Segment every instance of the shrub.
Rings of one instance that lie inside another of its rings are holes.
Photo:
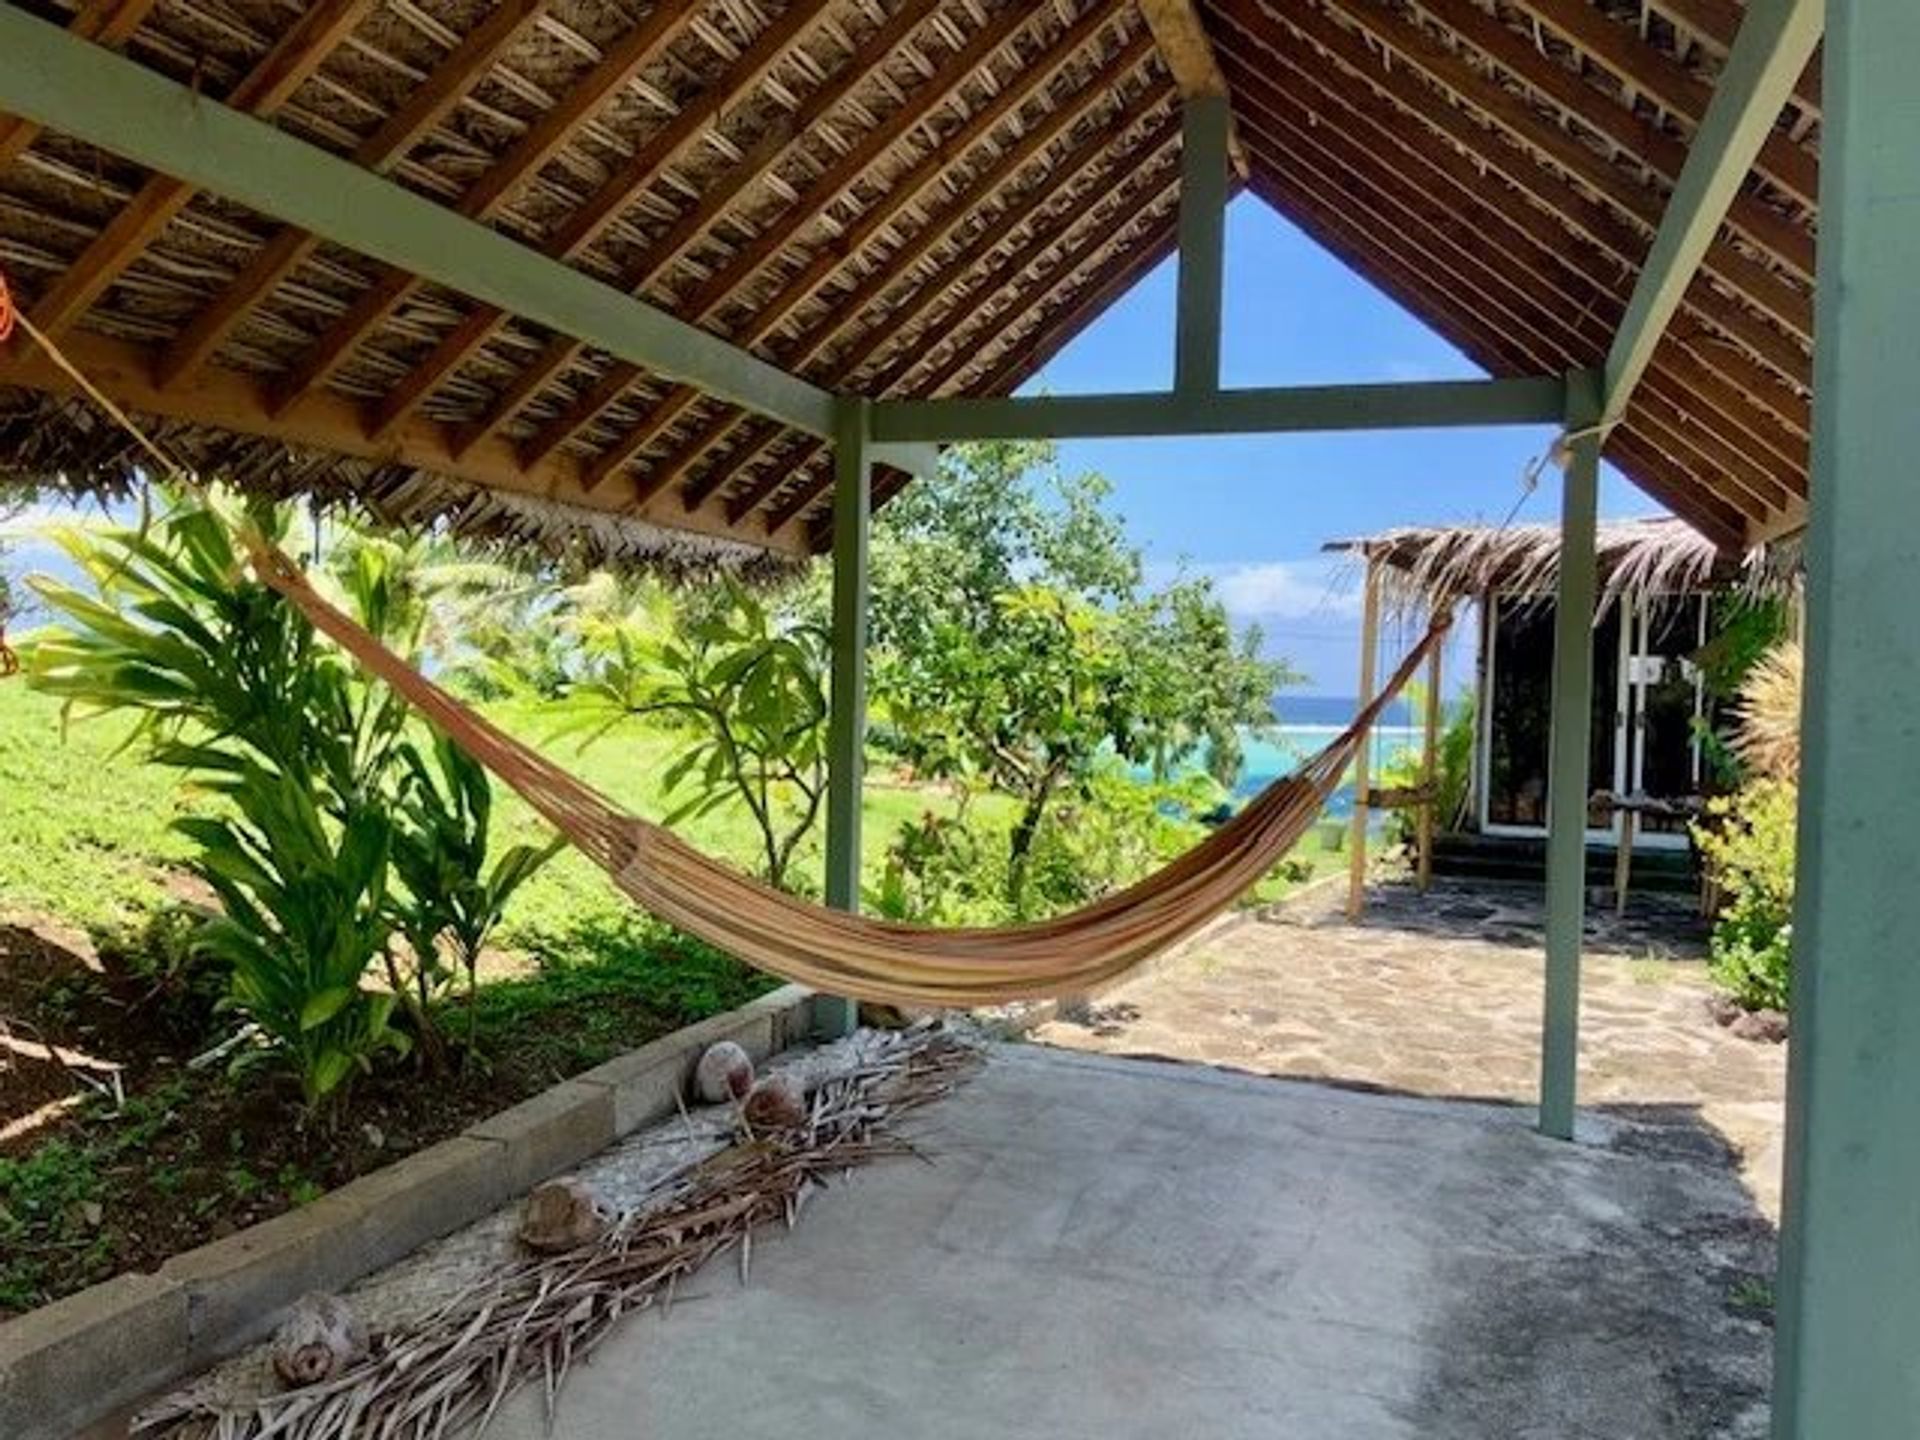
[[[1794,834],[1797,805],[1796,787],[1782,780],[1761,780],[1710,802],[1706,821],[1694,827],[1694,838],[1724,899],[1710,941],[1712,974],[1740,1005],[1750,1009],[1786,1009],[1789,998],[1791,931],[1794,878]]]

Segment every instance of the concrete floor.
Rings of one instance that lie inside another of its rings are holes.
[[[1763,1433],[1769,1330],[1743,1307],[1769,1262],[1770,1231],[1732,1170],[1691,1155],[1648,1154],[1608,1122],[1578,1146],[1540,1140],[1517,1109],[1363,1094],[1183,1066],[1012,1046],[995,1049],[983,1074],[915,1122],[934,1163],[888,1162],[859,1172],[809,1204],[797,1230],[757,1240],[749,1286],[724,1266],[683,1289],[670,1315],[637,1316],[567,1382],[553,1433],[560,1440],[726,1437],[1277,1437],[1352,1440],[1658,1440]],[[536,1390],[496,1419],[492,1434],[526,1440],[547,1434]]]

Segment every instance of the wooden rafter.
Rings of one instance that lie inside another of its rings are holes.
[[[863,57],[870,62],[887,60],[938,8],[940,0],[909,0],[877,30],[862,40],[862,52],[848,55],[836,73],[802,99],[792,114],[775,122],[768,133],[752,144],[739,162],[702,187],[701,197],[620,277],[620,287],[636,294],[650,285],[707,235],[740,196],[761,183],[781,163],[805,143],[815,126],[833,112],[869,75]],[[462,430],[460,444],[470,444],[494,435],[586,348],[575,337],[555,335],[532,362],[525,365],[479,419]],[[557,432],[543,431],[523,449],[530,459],[537,459],[578,431],[578,424]]]
[[[384,174],[445,117],[548,6],[551,0],[510,0],[497,8],[446,55],[445,59],[351,155],[355,162]],[[161,354],[157,377],[162,386],[176,385],[209,360],[251,310],[318,249],[320,238],[295,226],[276,230],[222,295],[188,322]]]
[[[1152,52],[1144,35],[1127,44],[1101,77],[1059,101],[990,167],[958,186],[958,202],[939,211],[904,241],[850,295],[835,298],[822,321],[777,352],[781,366],[803,374],[836,336],[972,214],[972,200],[998,194],[1026,163],[1119,86]],[[767,303],[756,308],[753,326],[744,338],[749,344],[773,331],[798,304],[816,294],[823,283],[951,175],[971,149],[1055,78],[1078,48],[1071,36],[1063,38],[1055,62],[1035,72],[1026,91],[1011,87],[977,113],[939,149],[928,154],[830,248],[819,255]],[[651,490],[665,488],[696,465],[701,454],[723,441],[747,416],[737,409],[724,413],[650,471],[645,484]],[[1124,106],[1110,133],[1123,133],[1132,123]],[[1100,27],[1081,34],[1082,42]]]
[[[1744,7],[1733,0],[1651,0],[1651,8],[1665,15],[1676,27],[1708,41],[1723,54],[1730,51],[1744,17]],[[1821,84],[1821,52],[1817,50],[1793,89],[1795,100],[1812,118],[1819,119],[1822,111]]]
[[[60,336],[134,263],[152,240],[196,197],[196,188],[169,175],[151,176],[52,286],[36,300],[32,313],[35,325],[48,336]],[[322,0],[304,13],[238,83],[224,101],[231,108],[263,119],[283,106],[372,9],[372,0]]]
[[[1268,67],[1236,66],[1238,92],[1245,102],[1309,133],[1303,143],[1346,148],[1353,166],[1364,173],[1382,164],[1467,220],[1470,233],[1500,239],[1499,250],[1557,294],[1557,304],[1572,315],[1596,320],[1602,337],[1610,337],[1625,310],[1627,273],[1611,273],[1568,249],[1568,236],[1550,217],[1525,205],[1496,205],[1488,198],[1485,178],[1470,162],[1415,127],[1394,123],[1356,97],[1351,87],[1328,87],[1320,69],[1279,48],[1267,50]],[[1803,483],[1807,458],[1806,439],[1716,375],[1694,354],[1678,333],[1659,366],[1673,393],[1706,399],[1706,420],[1725,441],[1751,454],[1757,463],[1790,489]],[[1284,85],[1276,84],[1270,71],[1274,61],[1288,73]]]
[[[755,38],[718,78],[649,137],[588,200],[567,215],[543,244],[544,252],[556,258],[573,260],[602,237],[619,215],[677,164],[723,115],[743,104],[787,53],[818,23],[825,12],[824,0],[793,5]],[[511,316],[498,308],[482,306],[470,311],[433,352],[387,392],[376,410],[372,433],[379,436],[413,413],[432,391],[503,329]]]
[[[1195,0],[1138,0],[1139,8],[1160,55],[1182,97],[1228,96],[1227,84]],[[1246,152],[1236,133],[1229,129],[1229,156],[1236,173],[1244,180],[1248,172]]]
[[[1588,367],[1604,356],[1613,328],[1594,311],[1594,297],[1563,285],[1560,297],[1511,262],[1523,256],[1528,240],[1493,208],[1463,203],[1450,208],[1437,204],[1407,176],[1407,166],[1385,167],[1339,136],[1334,126],[1316,126],[1311,112],[1288,113],[1284,98],[1274,94],[1249,122],[1249,136],[1268,173],[1285,176],[1289,183],[1315,189],[1323,200],[1344,194],[1356,217],[1402,237],[1418,235],[1436,276],[1446,276],[1456,304],[1501,316],[1501,329],[1525,337],[1548,372]],[[1666,444],[1694,455],[1701,466],[1730,477],[1748,510],[1763,515],[1788,504],[1788,465],[1764,466],[1706,429],[1671,423],[1674,412],[1663,387],[1654,386],[1645,395],[1643,422],[1661,425]],[[1491,254],[1504,257],[1497,267],[1486,259]]]
[[[499,161],[490,166],[466,191],[454,209],[468,219],[488,220],[573,139],[575,130],[621,93],[641,71],[658,60],[693,15],[682,7],[661,5],[609,47],[603,57],[567,95],[538,118]],[[334,324],[295,361],[275,391],[275,408],[286,408],[324,383],[346,361],[373,329],[389,317],[422,283],[415,275],[386,266]]]
[[[591,495],[582,483],[580,463],[571,456],[559,456],[538,467],[523,467],[509,445],[497,442],[472,449],[458,460],[450,454],[448,426],[418,418],[378,445],[365,437],[356,404],[344,397],[321,391],[274,415],[267,410],[268,388],[259,377],[212,364],[203,368],[192,384],[163,390],[152,382],[153,354],[148,348],[78,330],[62,346],[90,380],[128,410],[381,464],[408,466],[465,481],[478,487],[619,514],[633,513],[613,497]],[[72,394],[73,382],[37,347],[0,348],[0,386],[17,385],[56,394]],[[669,520],[680,527],[725,538],[735,534],[722,508],[714,506],[691,515],[675,514]],[[762,543],[797,551],[800,544],[777,539]]]
[[[1714,88],[1664,52],[1642,39],[1634,29],[1608,17],[1585,0],[1513,0],[1518,8],[1573,44],[1592,61],[1695,129],[1705,118]],[[1804,206],[1818,207],[1818,164],[1812,155],[1777,130],[1763,144],[1756,167],[1769,181]],[[1454,7],[1465,0],[1446,0],[1436,15],[1449,21]]]
[[[1032,17],[1016,8],[1006,12],[969,40],[959,59],[839,161],[782,224],[772,227],[693,293],[682,312],[697,323],[707,323],[758,270],[799,237],[814,220],[856,184],[881,157],[947,103],[977,68],[987,63],[1029,23]],[[952,141],[938,145],[850,227],[843,239],[822,249],[805,269],[771,298],[755,306],[750,324],[734,339],[750,348],[769,336],[790,309],[826,279],[857,248],[897,215],[902,204],[924,191],[1021,102],[1042,88],[1118,11],[1120,0],[1097,0],[1034,74],[1019,77],[965,123]],[[604,478],[623,468],[698,398],[682,385],[667,393],[644,422],[596,461],[592,472]]]
[[[1457,96],[1495,128],[1496,135],[1462,109],[1446,103],[1406,65],[1385,63],[1354,33],[1305,8],[1271,12],[1248,0],[1214,0],[1214,6],[1250,44],[1268,48],[1288,29],[1334,59],[1404,113],[1408,123],[1431,129],[1523,190],[1577,232],[1635,270],[1643,262],[1662,209],[1660,199],[1542,117],[1508,91],[1406,26],[1386,32],[1416,50]],[[1788,330],[1785,336],[1737,304],[1721,301],[1703,284],[1696,305],[1715,325],[1794,385],[1805,388],[1810,368],[1811,299],[1722,240],[1709,254],[1708,274]]]
[[[1432,0],[1430,8],[1444,12],[1450,33],[1498,65],[1563,114],[1642,160],[1670,186],[1684,168],[1685,147],[1596,89],[1467,0]],[[1444,45],[1419,25],[1368,0],[1328,0],[1330,7],[1428,75],[1445,90],[1478,109],[1489,110],[1490,90],[1503,96],[1502,112],[1524,103],[1475,70],[1459,52]],[[1813,237],[1750,195],[1729,210],[1728,223],[1758,248],[1809,284],[1813,275]],[[1626,192],[1618,171],[1575,139],[1556,129],[1553,158],[1560,162],[1570,148],[1610,174],[1607,193]],[[1652,204],[1654,225],[1662,204],[1656,196],[1640,192]]]

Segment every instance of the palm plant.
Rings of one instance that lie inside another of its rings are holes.
[[[1738,701],[1739,723],[1734,747],[1744,762],[1759,776],[1792,782],[1798,779],[1800,752],[1800,715],[1804,668],[1802,648],[1798,640],[1790,639],[1779,642],[1755,665],[1741,684]]]

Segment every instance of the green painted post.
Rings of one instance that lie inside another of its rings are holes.
[[[825,893],[828,905],[853,912],[859,908],[861,868],[861,814],[866,722],[867,589],[871,502],[870,401],[843,396],[836,407],[834,433],[836,470],[833,521],[833,627]],[[815,1029],[827,1039],[849,1033],[857,1026],[857,1002],[843,997],[819,996],[815,1003]]]
[[[1224,95],[1201,95],[1185,100],[1182,121],[1182,164],[1178,234],[1179,255],[1176,330],[1175,391],[1203,394],[1219,388],[1223,294],[1225,208],[1228,197],[1229,102]]]
[[[1564,474],[1551,701],[1548,804],[1546,953],[1539,1127],[1548,1136],[1565,1139],[1573,1137],[1576,1101],[1581,950],[1585,900],[1585,855],[1592,691],[1593,622],[1597,591],[1595,551],[1600,437],[1595,431],[1602,404],[1600,377],[1592,372],[1576,372],[1567,378],[1566,423],[1570,436]]]
[[[1920,914],[1920,886],[1915,883],[1915,797],[1920,795],[1920,657],[1913,626],[1920,609],[1920,409],[1912,402],[1913,340],[1920,326],[1920,170],[1920,8],[1910,0],[1830,0],[1826,35],[1806,643],[1782,1255],[1777,1297],[1774,1433],[1778,1440],[1910,1440],[1920,1432]]]

